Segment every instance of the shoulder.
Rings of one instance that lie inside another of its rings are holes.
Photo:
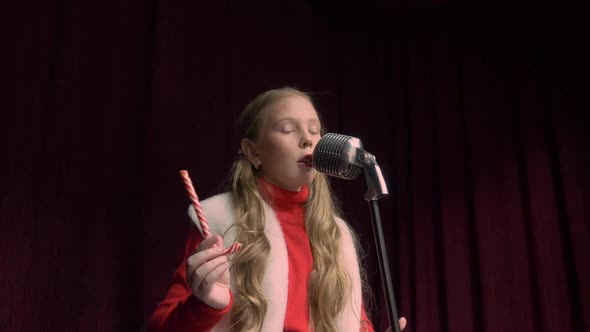
[[[339,228],[341,233],[341,241],[343,248],[344,254],[347,256],[351,256],[351,255],[356,257],[356,236],[351,228],[346,221],[339,217],[335,217],[335,221]]]
[[[339,217],[335,216],[335,220],[340,229],[344,229],[343,228],[348,230],[349,228],[349,227],[346,221]]]
[[[352,241],[353,236],[352,235],[352,231],[350,227],[346,221],[339,217],[335,217],[336,224],[337,224],[341,232],[341,233],[343,240],[348,241]]]
[[[211,197],[201,201],[201,207],[209,223],[209,225],[213,234],[221,234],[234,222],[234,213],[232,197],[230,192],[226,192]],[[200,229],[200,224],[194,209],[190,204],[188,210],[188,214],[194,224]]]
[[[204,211],[211,211],[212,213],[216,213],[234,209],[233,208],[233,201],[231,196],[231,192],[225,192],[208,198],[200,203]]]

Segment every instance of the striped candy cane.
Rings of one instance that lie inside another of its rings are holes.
[[[240,249],[241,249],[242,245],[241,243],[235,242],[231,246],[225,249],[224,248],[223,255],[230,255],[236,252]]]
[[[185,188],[192,205],[196,213],[205,239],[211,236],[209,225],[203,210],[202,210],[198,196],[190,178],[186,170],[181,170],[180,174],[184,183]],[[223,254],[228,255],[232,254],[238,251],[242,247],[242,243],[235,242],[229,247],[223,250]]]
[[[209,227],[208,222],[203,211],[201,207],[200,202],[188,173],[186,170],[181,170],[180,173],[185,186],[186,191],[196,213],[205,239],[210,237],[211,235]]]

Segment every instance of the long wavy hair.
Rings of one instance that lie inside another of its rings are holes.
[[[264,223],[265,219],[262,198],[257,186],[257,177],[261,175],[243,154],[239,154],[233,165],[231,173],[231,189],[235,212],[237,232],[237,241],[245,244],[234,259],[232,269],[233,279],[237,290],[230,316],[231,331],[258,331],[262,328],[267,308],[267,300],[264,295],[261,285],[271,250],[269,241],[264,232]],[[308,283],[308,296],[312,329],[317,332],[336,331],[336,318],[350,298],[351,288],[351,279],[345,270],[341,261],[341,231],[334,218],[341,214],[334,199],[326,176],[318,172],[309,187],[309,196],[305,204],[305,223],[313,256],[313,268]],[[309,95],[296,89],[288,87],[264,92],[250,102],[239,117],[238,127],[241,137],[257,142],[259,138],[264,110],[270,105],[290,96],[303,96],[313,103]]]

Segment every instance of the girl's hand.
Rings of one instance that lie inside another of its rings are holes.
[[[223,249],[223,242],[220,236],[214,235],[202,241],[194,254],[189,257],[187,261],[187,282],[191,287],[193,295],[204,303],[213,308],[219,310],[226,308],[230,301],[230,285],[229,264],[225,255],[222,255]]]
[[[407,324],[406,318],[402,317],[399,319],[400,331],[403,331],[405,328]],[[388,332],[392,332],[391,327],[390,327],[385,331]]]

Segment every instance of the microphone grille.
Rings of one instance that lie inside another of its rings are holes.
[[[326,133],[319,141],[313,153],[313,162],[314,168],[323,173],[333,176],[345,179],[355,179],[360,175],[362,168],[354,164],[354,159],[357,147],[362,148],[362,145],[358,139],[350,136],[331,133]]]

